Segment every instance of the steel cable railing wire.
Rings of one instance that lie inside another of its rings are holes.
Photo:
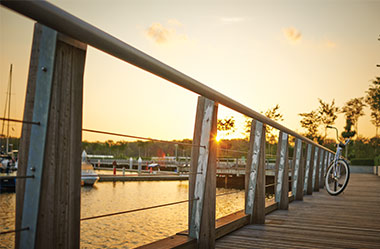
[[[84,221],[88,220],[101,218],[118,215],[130,213],[147,210],[157,208],[163,207],[180,204],[185,203],[190,201],[199,200],[199,198],[195,198],[195,199],[186,200],[169,203],[158,205],[147,207],[136,209],[129,210],[117,212],[101,215],[94,216],[82,218],[81,217],[80,221]]]
[[[1,235],[12,233],[15,233],[23,231],[29,230],[29,227],[27,227],[25,228],[17,229],[5,231],[0,232],[0,236]]]
[[[26,121],[25,120],[11,119],[0,117],[0,120],[4,121],[15,122],[19,123],[28,124],[40,125],[40,122]]]
[[[34,178],[34,175],[29,175],[31,176],[0,176],[0,180],[6,180],[19,179]]]
[[[282,131],[297,138],[333,153],[332,151],[297,133],[269,118],[249,108],[227,96],[190,77],[133,47],[128,44],[109,34],[46,1],[15,1],[1,1],[0,4],[12,9],[49,27],[71,37],[94,47],[122,60],[182,87],[221,104],[229,108]]]
[[[93,216],[89,217],[82,218],[79,220],[83,221],[95,219],[108,217],[118,215],[136,212],[143,211],[151,209],[169,206],[185,203],[190,201],[199,200],[199,198],[195,198],[195,199],[186,200],[169,203],[158,205],[147,207],[129,210],[117,212],[106,214]],[[216,195],[216,197],[238,193],[242,192],[241,191],[240,189],[240,191],[236,191],[232,192],[224,193]]]
[[[123,137],[139,139],[152,141],[155,142],[165,143],[182,145],[187,146],[199,147],[206,148],[206,146],[192,144],[180,142],[162,140],[144,137],[131,135],[104,131],[82,128],[82,131],[95,133],[109,135]],[[25,120],[11,119],[0,117],[0,120],[12,122],[16,122],[26,124],[42,125],[41,124],[40,122],[27,121]]]
[[[144,137],[137,136],[124,134],[116,133],[105,131],[96,130],[83,128],[82,131],[94,133],[109,135],[123,137],[139,139],[146,140],[154,142],[165,143],[182,145],[187,146],[199,147],[206,148],[206,146],[192,144],[179,142],[162,140]]]

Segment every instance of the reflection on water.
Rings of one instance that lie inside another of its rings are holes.
[[[15,205],[16,197],[15,193],[1,193],[0,196],[0,231],[14,230],[15,218]],[[14,241],[15,237],[13,233],[12,234],[8,234],[0,235],[0,248],[13,248],[14,246]]]
[[[97,174],[104,175],[113,175],[113,170],[101,170],[95,169],[95,171]],[[128,176],[132,175],[136,175],[138,174],[137,172],[133,172],[125,171],[125,175]],[[121,170],[117,170],[116,173],[116,175],[120,176],[124,174],[123,173]]]
[[[188,210],[187,203],[132,213],[85,221],[81,222],[81,248],[132,248],[164,238],[187,229]],[[82,187],[81,204],[81,217],[85,217],[140,208],[174,202],[188,199],[188,181],[156,181],[154,182],[99,182],[93,187]],[[230,213],[243,209],[244,203],[244,190],[237,193],[217,197],[216,208],[216,218],[222,217]],[[0,230],[14,229],[14,218],[15,194],[0,194],[1,199]],[[12,248],[14,239],[13,235],[7,235],[1,238],[0,246],[1,248],[5,237],[8,244],[3,246]],[[221,189],[217,189],[217,194],[229,192],[235,192],[235,190]]]

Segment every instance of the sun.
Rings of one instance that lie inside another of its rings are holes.
[[[216,142],[220,143],[218,142],[220,142],[222,138],[220,134],[218,133],[216,137],[215,138]]]

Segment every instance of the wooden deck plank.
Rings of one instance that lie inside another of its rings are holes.
[[[352,174],[348,185],[344,193],[338,196],[329,196],[324,189],[309,196],[304,196],[303,201],[294,201],[289,206],[289,210],[277,210],[267,215],[265,225],[248,225],[217,240],[216,244],[216,248],[324,248],[380,248],[380,177],[368,174]]]

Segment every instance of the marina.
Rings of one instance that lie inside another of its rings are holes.
[[[324,102],[327,87],[336,82],[349,82],[354,75],[349,71],[339,72],[332,65],[340,65],[341,60],[333,60],[333,51],[340,58],[349,53],[339,44],[329,40],[323,45],[307,45],[313,34],[282,26],[289,17],[274,19],[272,3],[253,15],[256,8],[247,1],[241,5],[198,6],[192,3],[184,7],[173,2],[168,5],[121,2],[110,12],[111,5],[93,4],[88,8],[87,3],[1,0],[1,12],[19,17],[30,24],[29,52],[13,50],[17,57],[28,57],[28,71],[22,112],[11,118],[12,68],[11,64],[5,112],[3,117],[2,140],[6,145],[5,153],[8,157],[2,164],[1,189],[11,183],[14,191],[0,193],[0,247],[20,249],[58,248],[66,249],[95,248],[242,248],[313,247],[308,237],[320,247],[359,247],[379,248],[380,240],[372,237],[379,233],[379,194],[380,181],[378,147],[378,95],[380,88],[380,78],[376,77],[369,89],[356,89],[359,81],[346,88],[351,94],[366,90],[365,96],[356,99],[361,109],[368,104],[376,131],[375,136],[363,144],[359,132],[356,118],[349,114],[349,100],[344,107],[346,122],[342,136],[346,140],[335,148],[326,128],[334,128],[339,142],[339,132],[334,123],[346,96],[336,96],[328,95],[333,102]],[[21,136],[15,150],[11,149],[10,123],[19,123]],[[360,174],[350,176],[349,158],[368,164],[368,169],[354,168]],[[289,120],[284,121],[283,109],[300,119],[302,132]],[[294,14],[298,23],[312,26],[315,22],[303,22],[301,17],[313,13],[309,10],[298,14],[298,3]],[[235,126],[235,118],[224,116],[230,112],[245,120],[243,128]],[[346,28],[342,28],[329,31],[343,39]],[[183,24],[171,17],[174,12],[189,21]],[[367,48],[369,43],[351,40],[351,45]],[[319,109],[311,110],[311,98],[319,100]],[[258,19],[269,25],[254,32]],[[14,25],[5,33],[12,38],[18,25]],[[330,9],[323,5],[306,4],[312,9]],[[270,103],[276,106],[265,111],[259,108]],[[368,82],[368,73],[360,75],[361,82]],[[243,136],[236,139],[227,136],[235,132]],[[277,15],[289,10],[282,5]],[[12,47],[22,39],[18,38],[8,45]],[[363,61],[356,55],[350,62]],[[220,37],[209,31],[219,30]],[[206,8],[208,20],[202,17]],[[195,78],[206,80],[208,86]],[[3,130],[8,121],[7,135]],[[309,67],[315,77],[310,78]],[[353,36],[365,34],[357,31]],[[354,9],[352,3],[346,10]],[[369,18],[373,24],[378,19]],[[354,19],[350,14],[346,21]],[[168,20],[163,26],[160,20]]]
[[[103,218],[96,220],[81,221],[81,237],[80,248],[134,248],[170,236],[187,229],[187,203],[177,205],[133,213]],[[159,204],[185,200],[188,198],[188,181],[145,181],[143,182],[98,182],[92,187],[85,186],[81,188],[81,218],[102,214],[151,206]],[[218,188],[216,193],[220,194],[234,192],[233,194],[221,196],[217,198],[217,205],[216,209],[218,218],[242,209],[244,205],[244,190],[236,192],[236,190]],[[14,228],[15,216],[15,193],[0,194],[0,202],[6,204],[0,207],[1,211],[0,218],[0,231]],[[13,248],[14,244],[14,234],[7,234],[2,237],[1,248]],[[106,232],[107,236],[103,236]]]

